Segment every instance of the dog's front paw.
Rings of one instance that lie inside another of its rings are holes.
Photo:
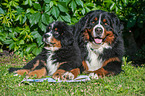
[[[98,75],[94,73],[90,73],[89,76],[91,79],[99,79]]]
[[[75,76],[70,72],[66,72],[66,73],[62,75],[62,80],[70,80],[74,79]]]
[[[52,78],[57,79],[55,80],[59,80],[63,78],[62,76],[65,72],[66,71],[62,69],[58,69],[53,75]]]

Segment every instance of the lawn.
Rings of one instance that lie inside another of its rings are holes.
[[[13,66],[18,67],[23,66],[27,62],[29,62],[22,59],[23,58],[16,57],[12,57],[6,56],[8,57],[0,57],[0,96],[46,96],[71,96],[118,96],[116,95],[123,96],[144,96],[145,94],[145,66],[140,67],[136,67],[132,66],[131,62],[126,62],[126,58],[124,58],[123,66],[122,67],[125,72],[122,72],[122,73],[118,75],[113,77],[109,77],[101,78],[97,80],[92,80],[87,82],[71,83],[64,83],[66,82],[60,83],[50,83],[46,82],[36,83],[35,82],[33,83],[25,84],[20,82],[23,80],[24,76],[12,76],[15,74],[9,74],[7,70],[8,70],[8,68]]]

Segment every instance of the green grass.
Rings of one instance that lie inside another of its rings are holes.
[[[28,61],[24,61],[20,58],[16,57],[0,57],[0,96],[46,96],[73,96],[119,96],[141,96],[145,95],[145,68],[144,66],[140,67],[135,67],[131,65],[131,62],[126,62],[125,58],[124,57],[124,62],[122,67],[125,72],[123,72],[120,74],[116,76],[112,77],[106,77],[102,79],[101,78],[97,80],[92,80],[87,82],[71,83],[64,83],[66,82],[60,83],[50,83],[46,82],[36,83],[31,83],[28,85],[20,82],[23,80],[24,76],[13,76],[13,74],[9,74],[7,70],[8,70],[8,68],[13,66],[18,67],[23,66]]]

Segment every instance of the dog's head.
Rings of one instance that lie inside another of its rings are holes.
[[[111,44],[113,43],[116,38],[116,37],[122,33],[123,26],[120,22],[118,18],[112,13],[107,12],[99,10],[95,10],[97,11],[92,11],[87,14],[86,16],[81,19],[83,23],[85,19],[86,20],[86,24],[83,25],[85,26],[83,30],[84,30],[84,35],[85,39],[86,39],[98,45],[103,43],[105,42]]]
[[[69,46],[73,43],[73,39],[72,30],[70,26],[65,23],[60,21],[58,21],[50,23],[47,27],[47,31],[46,32],[43,36],[43,41],[47,47],[55,47],[60,48],[64,46]]]

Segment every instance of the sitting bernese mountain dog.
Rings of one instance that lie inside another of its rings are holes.
[[[48,25],[47,30],[47,31],[43,36],[43,41],[45,44],[45,46],[40,54],[38,55],[32,60],[28,63],[22,68],[10,68],[9,70],[10,74],[12,72],[19,74],[17,75],[22,75],[24,74],[29,77],[34,76],[36,76],[36,78],[40,78],[44,76],[44,77],[48,75],[52,76],[55,79],[73,79],[77,77],[77,76],[80,72],[82,59],[80,58],[81,56],[80,50],[77,44],[77,42],[75,42],[72,31],[73,30],[72,27],[63,22],[59,21],[55,22],[54,22]]]
[[[81,53],[86,53],[81,55],[83,59],[84,57],[84,61],[82,63],[85,69],[85,73],[89,73],[92,78],[104,77],[105,76],[115,75],[121,72],[122,71],[121,67],[122,63],[122,58],[124,54],[124,45],[122,37],[122,34],[123,26],[120,21],[115,14],[100,10],[96,10],[88,13],[83,17],[81,18],[79,22],[75,24],[75,29],[74,34],[77,39],[78,43],[80,44],[79,46],[81,50]],[[85,42],[86,50],[84,46],[82,46],[81,42]],[[82,39],[80,38],[84,38],[84,41]]]

